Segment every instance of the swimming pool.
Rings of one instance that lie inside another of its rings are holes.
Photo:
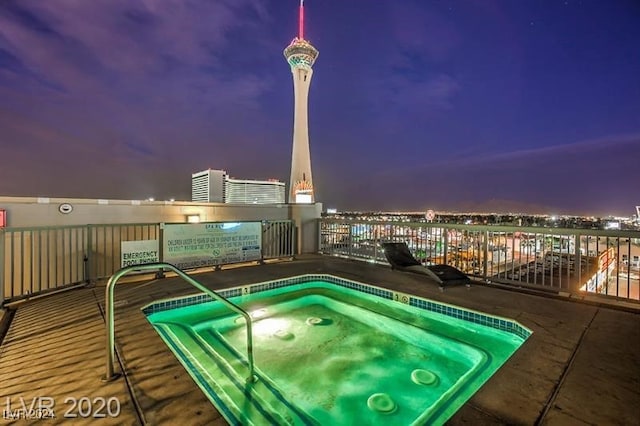
[[[524,342],[532,332],[516,322],[328,275],[307,275],[225,290],[218,292],[251,313],[253,326],[253,348],[257,380],[253,383],[245,383],[248,372],[245,320],[203,294],[156,302],[142,309],[149,320],[195,381],[230,424],[330,424],[334,425],[441,424],[454,414]]]

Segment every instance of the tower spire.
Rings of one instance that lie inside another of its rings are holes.
[[[302,40],[304,39],[304,0],[300,0],[299,15],[299,39]]]

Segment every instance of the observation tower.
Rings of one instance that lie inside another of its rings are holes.
[[[284,55],[290,66],[293,77],[294,93],[294,120],[292,158],[289,192],[289,203],[314,203],[315,199],[312,178],[308,130],[308,97],[311,79],[313,72],[312,67],[319,53],[317,49],[308,41],[304,39],[304,0],[300,0],[299,15],[299,33],[284,50]]]

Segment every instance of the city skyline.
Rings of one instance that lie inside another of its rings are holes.
[[[314,83],[309,110],[309,131],[317,201],[340,210],[386,210],[509,211],[630,216],[639,202],[640,110],[639,5],[632,1],[486,2],[348,1],[307,1],[306,38],[324,54],[314,69]],[[97,1],[71,4],[27,1],[0,3],[0,195],[137,199],[190,199],[190,173],[208,168],[232,170],[244,179],[274,177],[287,182],[291,159],[292,93],[290,71],[282,66],[282,48],[298,30],[298,1]]]

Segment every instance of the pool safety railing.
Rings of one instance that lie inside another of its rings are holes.
[[[159,223],[126,223],[124,224],[98,224],[86,225],[0,228],[0,307],[20,300],[52,293],[65,289],[75,288],[89,283],[108,279],[120,269],[122,264],[122,246],[124,242],[152,240],[158,241],[160,254],[163,250],[163,232]],[[260,261],[275,259],[293,258],[297,253],[297,244],[298,232],[296,223],[291,220],[263,220]],[[157,260],[165,260],[161,255]],[[223,266],[214,264],[205,266]]]
[[[492,225],[467,225],[447,223],[409,222],[337,218],[324,218],[319,221],[319,252],[323,254],[383,264],[387,263],[382,246],[382,242],[405,242],[418,260],[425,264],[445,264],[456,267],[468,275],[485,282],[518,287],[525,287],[579,297],[615,298],[624,301],[640,302],[640,230],[599,230],[593,229]]]
[[[252,336],[252,327],[251,318],[249,314],[241,308],[214,291],[207,288],[197,281],[175,266],[168,263],[159,262],[140,265],[135,265],[123,268],[117,271],[108,281],[105,292],[106,342],[106,373],[102,380],[106,382],[111,381],[119,377],[114,370],[115,343],[114,314],[114,294],[115,286],[119,279],[131,272],[148,271],[155,271],[167,269],[173,272],[190,284],[209,296],[214,300],[219,301],[228,307],[233,311],[243,316],[246,322],[247,330],[247,360],[249,367],[249,375],[246,380],[247,384],[255,381]]]

